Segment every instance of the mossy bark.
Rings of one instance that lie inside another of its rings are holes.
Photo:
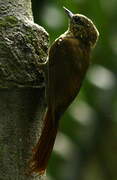
[[[40,177],[37,175],[29,176],[27,175],[28,161],[30,160],[32,153],[32,149],[36,143],[38,139],[41,132],[42,122],[42,118],[46,107],[45,102],[45,90],[44,69],[47,60],[48,40],[48,35],[44,29],[33,22],[33,18],[31,8],[31,0],[0,0],[0,125],[0,179],[3,180],[11,179],[28,180],[37,180],[44,179],[44,176]]]

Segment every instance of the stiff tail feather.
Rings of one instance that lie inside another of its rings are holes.
[[[53,117],[51,112],[52,111],[48,109],[44,118],[44,127],[43,127],[41,136],[36,146],[33,151],[34,153],[31,161],[30,162],[30,170],[31,174],[34,173],[44,174],[45,171],[47,167],[48,161],[50,157],[54,144],[57,132],[58,126],[58,121],[56,126],[55,120],[53,120]]]

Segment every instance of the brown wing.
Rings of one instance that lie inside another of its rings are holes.
[[[68,37],[70,38],[62,38],[57,40],[52,46],[49,53],[49,100],[49,104],[55,108],[54,112],[55,111],[58,111],[58,107],[59,109],[60,114],[63,113],[76,96],[78,94],[82,81],[87,69],[89,63],[89,59],[87,50],[82,47],[80,43],[77,39],[72,38]]]

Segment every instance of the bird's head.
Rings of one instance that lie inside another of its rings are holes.
[[[98,39],[99,33],[97,29],[91,20],[85,16],[80,14],[74,14],[66,8],[64,6],[64,9],[70,20],[69,30],[73,35],[76,38],[80,39],[82,42],[87,44],[91,46],[89,47],[93,47],[95,46]]]

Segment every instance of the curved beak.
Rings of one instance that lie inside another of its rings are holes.
[[[64,9],[66,14],[67,14],[70,19],[72,18],[74,14],[69,10],[67,8],[63,7],[63,9]]]

